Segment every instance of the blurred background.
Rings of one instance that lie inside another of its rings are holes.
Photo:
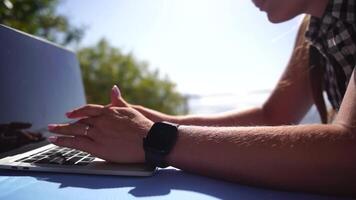
[[[240,110],[260,105],[264,102],[277,82],[287,63],[292,50],[296,33],[302,16],[281,24],[271,24],[264,13],[260,12],[251,1],[241,0],[105,0],[98,1],[89,0],[0,0],[0,23],[49,40],[75,51],[79,57],[88,103],[108,104],[109,100],[109,92],[113,84],[118,84],[124,98],[130,103],[143,105],[170,114],[209,114],[236,109]],[[305,121],[310,122],[319,121],[314,107]]]

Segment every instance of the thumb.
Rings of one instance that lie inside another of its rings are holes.
[[[121,97],[121,93],[119,89],[115,84],[112,88],[111,93],[111,105],[113,106],[122,107],[126,107],[127,105],[127,104]]]

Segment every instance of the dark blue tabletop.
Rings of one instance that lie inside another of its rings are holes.
[[[188,200],[201,199],[207,200],[214,199],[259,199],[269,199],[273,200],[282,199],[318,199],[322,200],[331,199],[343,199],[312,194],[296,193],[259,188],[252,187],[210,178],[196,175],[185,172],[172,168],[158,170],[154,176],[150,177],[128,177],[106,176],[48,173],[32,172],[24,172],[5,170],[0,170],[0,199],[12,200],[13,199],[35,199],[33,200],[49,199],[74,200],[103,199],[190,199]]]

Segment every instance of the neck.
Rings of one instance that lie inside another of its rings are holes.
[[[305,9],[305,13],[309,14],[315,17],[321,18],[323,15],[328,4],[328,2],[331,0],[307,0],[308,3],[307,4]]]

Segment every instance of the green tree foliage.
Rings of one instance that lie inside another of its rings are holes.
[[[187,107],[186,98],[179,94],[175,89],[175,85],[167,78],[161,79],[159,75],[158,71],[149,71],[146,63],[136,61],[131,54],[124,55],[117,49],[110,46],[107,41],[101,40],[96,46],[82,49],[78,51],[86,92],[88,102],[92,103],[105,104],[109,103],[109,91],[113,84],[118,84],[126,100],[131,103],[141,105],[170,114],[183,114],[187,112]],[[0,0],[0,23],[46,39],[65,46],[79,42],[84,33],[83,29],[72,25],[66,16],[58,14],[56,10],[60,2],[59,0]]]
[[[119,49],[110,46],[106,40],[101,40],[95,46],[81,49],[78,54],[82,69],[88,102],[95,103],[105,104],[110,101],[109,96],[110,89],[112,85],[117,84],[122,92],[124,99],[133,104],[137,104],[170,114],[183,114],[187,113],[187,104],[186,98],[179,94],[175,89],[175,84],[168,80],[168,78],[160,79],[158,71],[150,71],[146,62],[137,62],[131,54],[124,55]]]
[[[83,29],[74,26],[70,24],[67,17],[56,13],[56,8],[60,2],[56,0],[0,0],[0,23],[23,31],[34,35],[42,37],[59,44],[63,45],[67,45],[79,42],[83,34]]]

